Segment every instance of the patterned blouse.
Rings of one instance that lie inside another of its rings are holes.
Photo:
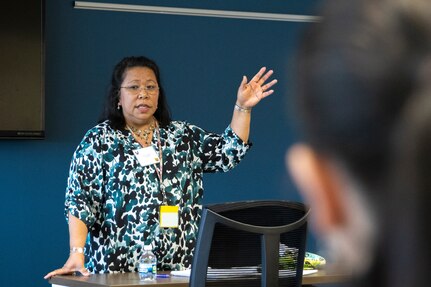
[[[160,228],[159,223],[159,208],[163,201],[163,194],[160,190],[160,180],[157,174],[158,164],[141,166],[132,151],[142,148],[129,131],[112,129],[107,121],[89,130],[74,153],[70,168],[65,204],[66,219],[69,212],[87,225],[89,231],[85,248],[86,266],[92,273],[108,273],[137,271],[137,264],[144,245],[152,245],[158,260],[158,268],[164,270],[179,270],[190,267],[198,230],[202,205],[203,189],[202,177],[204,172],[227,171],[237,165],[252,145],[244,143],[229,126],[222,135],[207,132],[196,126],[184,122],[174,121],[153,136],[152,145],[159,155],[159,140],[162,150],[163,184],[168,205],[178,205],[180,212],[178,228]]]

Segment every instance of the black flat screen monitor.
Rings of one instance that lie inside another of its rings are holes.
[[[40,139],[45,137],[44,107],[44,0],[26,0],[24,1],[7,1],[3,3],[0,12],[0,129],[0,139]]]

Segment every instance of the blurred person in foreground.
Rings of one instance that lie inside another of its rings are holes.
[[[431,248],[429,243],[431,214],[429,213],[431,177],[431,0],[346,1],[328,1],[322,12],[322,21],[309,27],[303,35],[297,65],[297,89],[295,101],[301,141],[289,148],[286,160],[293,178],[311,208],[313,225],[316,235],[326,249],[328,260],[352,273],[351,285],[360,286],[426,286]]]

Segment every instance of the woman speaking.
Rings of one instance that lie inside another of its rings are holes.
[[[171,120],[166,98],[161,83],[159,69],[155,62],[145,57],[127,57],[120,61],[113,71],[110,89],[101,121],[87,132],[73,155],[66,192],[65,213],[69,225],[70,255],[63,267],[47,274],[45,278],[60,274],[79,272],[86,276],[93,273],[130,272],[137,271],[138,261],[145,245],[151,245],[158,259],[158,270],[178,270],[190,267],[197,234],[202,204],[203,190],[203,172],[228,171],[239,163],[250,147],[248,141],[252,108],[264,98],[273,93],[272,87],[278,80],[267,81],[273,72],[262,68],[250,81],[244,76],[238,90],[231,123],[222,134],[210,133],[190,123]]]

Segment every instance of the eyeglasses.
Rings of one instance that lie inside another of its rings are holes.
[[[129,93],[133,95],[137,95],[141,93],[141,91],[147,91],[145,92],[149,95],[156,95],[159,89],[158,85],[154,82],[152,81],[148,81],[142,86],[136,84],[128,86],[122,86],[120,87],[126,89]]]

